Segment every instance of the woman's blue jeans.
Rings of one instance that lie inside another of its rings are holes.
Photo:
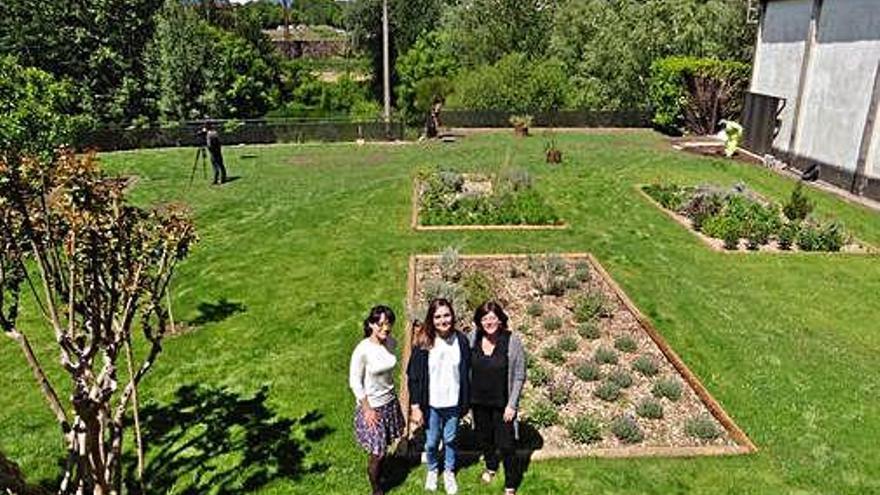
[[[429,471],[439,471],[439,447],[442,434],[445,455],[444,470],[452,472],[455,468],[456,454],[455,447],[459,417],[459,406],[455,406],[447,408],[440,408],[428,407],[428,412],[425,449],[427,460],[427,467]]]

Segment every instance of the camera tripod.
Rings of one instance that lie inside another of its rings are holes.
[[[203,180],[207,178],[206,164],[206,160],[207,150],[203,146],[199,146],[196,153],[192,168],[189,182],[189,186],[192,186],[196,172],[197,166],[200,160],[201,160]]]

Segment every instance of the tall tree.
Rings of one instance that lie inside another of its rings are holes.
[[[141,78],[144,70],[142,52],[152,34],[154,14],[162,4],[162,0],[113,0],[91,1],[35,0],[3,0],[0,4],[0,53],[17,54],[22,65],[38,67],[61,79],[71,79],[81,90],[80,107],[102,120],[124,121],[140,113],[141,95],[133,83]]]
[[[122,482],[122,460],[125,417],[133,401],[137,426],[137,386],[156,361],[169,325],[169,313],[164,301],[176,266],[187,254],[195,236],[191,222],[179,208],[169,207],[149,211],[126,204],[124,183],[103,176],[93,155],[78,156],[67,151],[50,160],[4,152],[0,165],[0,331],[18,345],[60,429],[68,453],[59,493],[108,495],[120,493]],[[33,350],[29,335],[33,328],[19,326],[22,293],[28,291],[55,341],[62,368],[69,378],[70,397],[63,400],[45,367]],[[135,344],[136,328],[140,328],[146,347],[140,359]]]

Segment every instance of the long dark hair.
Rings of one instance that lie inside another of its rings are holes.
[[[508,317],[501,306],[496,301],[486,301],[475,310],[474,317],[474,322],[476,330],[478,336],[482,337],[485,333],[481,321],[483,317],[490,313],[494,313],[499,320],[499,331],[508,332]]]
[[[393,325],[396,318],[392,309],[384,305],[377,305],[372,308],[363,323],[364,338],[369,338],[372,334],[372,329],[370,328],[370,324],[377,324],[381,321],[381,317],[384,315],[389,325]]]
[[[414,339],[414,345],[419,348],[426,349],[431,349],[433,345],[437,332],[433,320],[435,314],[440,307],[447,307],[451,313],[453,330],[456,322],[454,309],[451,303],[446,298],[436,298],[430,301],[426,314],[425,321],[421,327],[421,331],[417,333]]]

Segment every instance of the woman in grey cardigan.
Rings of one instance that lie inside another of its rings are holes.
[[[517,436],[517,415],[520,397],[526,376],[524,351],[520,338],[509,331],[507,315],[497,303],[490,301],[478,307],[474,314],[475,331],[470,335],[471,345],[471,370],[470,403],[474,421],[475,435],[484,455],[485,470],[480,478],[486,483],[491,482],[499,467],[498,451],[500,451],[505,471],[505,495],[515,494],[522,478],[522,464],[515,456],[515,443]]]

